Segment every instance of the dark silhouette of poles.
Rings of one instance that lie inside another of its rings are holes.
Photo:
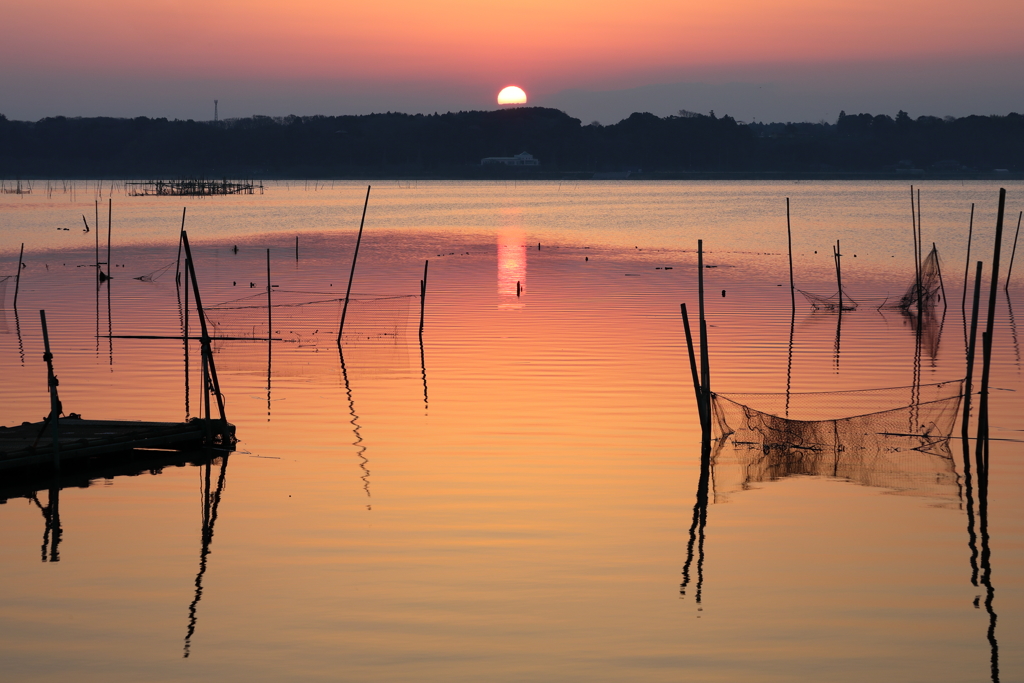
[[[685,303],[681,303],[681,313],[687,346],[689,363],[699,418],[703,430],[706,422],[704,411],[704,403],[701,383],[697,366],[692,335]]]
[[[99,281],[100,266],[99,257],[99,236],[98,229],[99,231],[98,214],[98,199],[94,201],[95,216],[94,220],[95,232],[95,257],[96,277],[98,283]]]
[[[181,237],[184,233],[185,218],[187,207],[183,207],[182,220],[179,236],[178,254],[176,268],[176,284],[181,285],[181,269],[182,239]],[[186,283],[186,289],[187,287],[187,281]]]
[[[296,236],[295,241],[295,260],[298,261],[299,259],[299,238],[300,237]]]
[[[841,316],[843,308],[843,292],[841,278],[840,253],[840,243],[837,239],[836,244],[833,248],[834,254],[834,260],[837,278],[839,305],[839,312]]]
[[[112,218],[112,198],[108,198],[108,231],[107,254],[108,278],[111,273],[111,240]]]
[[[43,358],[47,365],[47,377],[50,400],[50,416],[48,420],[51,424],[53,440],[53,462],[55,471],[59,473],[60,467],[59,418],[62,409],[57,390],[58,382],[53,370],[52,353],[50,347],[45,311],[40,309],[40,314],[44,345],[44,354]]]
[[[218,406],[220,418],[222,439],[226,442],[229,438],[223,396],[221,392],[212,351],[211,338],[209,334],[193,261],[186,232],[182,230],[182,242],[186,258],[185,264],[186,272],[190,279],[201,329],[201,339],[205,373],[204,382],[204,391],[208,397],[211,390],[215,395]],[[210,417],[208,410],[206,417],[209,425]]]
[[[962,305],[962,313],[966,326],[966,300],[968,288],[968,281],[973,231],[973,220],[975,205],[976,204],[972,203],[969,225],[969,231],[963,284]],[[966,336],[966,327],[965,334]]]
[[[271,292],[272,286],[271,282],[270,261],[270,249],[266,249],[267,265],[267,287],[268,309],[268,342],[272,336],[272,302],[271,298],[272,296]]]
[[[1006,189],[1000,188],[994,246],[992,271],[985,332],[983,334],[983,357],[979,415],[978,420],[977,459],[979,471],[983,468],[987,471],[987,450],[983,447],[988,440],[989,431],[988,418],[988,399],[995,312],[999,275],[999,266],[1004,218]]]
[[[1008,291],[1009,282],[1012,271],[1017,243],[1021,224],[1021,220],[1024,215],[1024,210],[1019,215],[1012,249],[1006,279],[1004,283],[1004,291]]]
[[[789,263],[789,271],[791,291],[791,306],[795,312],[795,288],[793,262],[793,256],[791,232],[790,205],[790,200],[787,196],[786,201],[787,229],[788,255]]]
[[[19,258],[16,276],[15,291],[13,302],[13,306],[16,311],[17,307],[18,295],[20,287],[20,277],[23,263],[24,243],[21,243],[21,246],[19,254]]]
[[[704,416],[705,422],[703,431],[705,440],[710,439],[710,424],[711,402],[709,358],[707,344],[707,330],[705,314],[703,250],[702,240],[698,240],[698,260],[699,270],[698,283],[699,305],[699,324],[701,363],[701,385],[704,408]]]
[[[976,264],[975,280],[972,301],[972,309],[966,363],[965,392],[962,425],[962,436],[965,441],[969,438],[969,420],[971,405],[973,374],[976,349],[980,294],[982,282],[983,263],[979,260]],[[969,458],[965,462],[965,466],[969,466]]]
[[[424,327],[425,305],[425,298],[428,270],[429,260],[425,261],[423,278],[420,283],[421,297],[421,305],[419,329],[419,334],[421,341]]]
[[[343,332],[355,269],[362,235],[371,187],[372,186],[368,185],[359,229],[351,267],[349,279],[340,322],[337,342],[340,346]]]

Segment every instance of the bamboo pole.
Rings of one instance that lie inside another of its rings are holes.
[[[372,186],[368,185],[358,234],[352,262],[348,284],[338,333],[337,342],[340,345],[349,302],[350,294],[362,235],[371,187]]]
[[[111,263],[111,243],[112,217],[112,198],[108,198],[108,230],[107,253],[107,263],[108,269],[107,276],[110,277],[112,268]]]
[[[99,227],[98,218],[98,199],[94,201],[95,217],[94,221],[95,231],[95,259],[96,275],[97,283],[99,280],[100,265],[99,258],[99,240],[98,225]]]
[[[272,321],[272,291],[270,264],[270,251],[269,247],[266,251],[267,271],[267,286],[268,308],[268,342],[273,332]]]
[[[968,224],[967,233],[967,258],[964,264],[964,293],[961,299],[961,315],[964,319],[964,342],[967,346],[967,282],[968,274],[971,270],[971,243],[974,236],[974,202],[971,202],[971,220]]]
[[[986,329],[983,335],[983,356],[980,403],[978,426],[977,456],[980,470],[985,453],[982,444],[988,437],[988,396],[990,380],[995,311],[999,277],[999,264],[1004,220],[1006,188],[1000,188],[993,255],[993,259],[986,325]]]
[[[181,285],[181,271],[180,267],[181,263],[182,245],[182,235],[184,234],[185,216],[187,207],[183,207],[182,220],[179,235],[178,255],[176,269],[176,284]]]
[[[979,260],[976,264],[975,280],[972,301],[972,310],[966,364],[965,387],[965,395],[962,424],[962,438],[966,441],[969,437],[969,418],[970,414],[974,365],[977,335],[979,307],[983,265]]]
[[[19,258],[16,276],[16,284],[13,302],[13,307],[16,311],[20,284],[20,277],[22,268],[24,248],[24,243],[21,243],[21,246],[19,254]]]
[[[793,256],[791,232],[790,200],[787,196],[786,201],[787,231],[788,252],[789,266],[789,271],[791,291],[791,302],[792,308],[795,312],[795,288],[793,262]]]
[[[693,341],[685,303],[681,303],[681,313],[687,346],[688,355],[697,408],[702,430],[705,428],[706,420],[705,416],[703,395],[701,383],[698,372]]]
[[[419,335],[422,340],[425,312],[425,296],[426,290],[429,260],[425,261],[423,278],[421,281],[421,305],[419,329]]]
[[[51,408],[49,420],[52,424],[54,468],[58,473],[60,469],[59,418],[61,407],[57,390],[58,382],[53,370],[52,355],[48,333],[45,310],[40,310],[41,323],[44,342],[44,360],[47,365],[47,377]]]
[[[209,379],[216,397],[222,426],[222,438],[226,440],[230,437],[227,433],[227,423],[223,398],[220,388],[211,346],[211,338],[209,334],[195,270],[186,232],[182,231],[182,238],[186,259],[186,273],[190,279],[201,329],[203,353],[207,360],[209,371]],[[204,390],[209,391],[210,387],[206,386]]]
[[[1008,287],[1012,270],[1019,233],[1021,224],[1021,220],[1024,215],[1024,211],[1019,213],[1019,215],[1014,240],[1005,283],[1004,284],[1004,291],[1008,291]]]
[[[705,313],[704,282],[703,241],[698,239],[698,263],[699,325],[701,368],[701,384],[705,418],[704,431],[710,429],[710,377],[709,358],[707,346],[707,331]]]

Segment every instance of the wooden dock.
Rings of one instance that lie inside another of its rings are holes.
[[[76,417],[61,417],[59,421],[59,459],[61,466],[93,460],[106,456],[129,455],[136,449],[165,449],[183,451],[199,449],[209,446],[231,451],[234,444],[234,425],[227,424],[230,439],[225,443],[207,443],[209,433],[217,434],[220,430],[219,421],[213,420],[209,426],[204,418],[180,423],[129,421],[87,420]],[[0,473],[5,476],[21,471],[54,467],[53,426],[38,422],[12,427],[0,427]]]

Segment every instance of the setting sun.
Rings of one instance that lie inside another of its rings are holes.
[[[524,104],[528,101],[524,90],[516,86],[508,86],[501,90],[497,98],[498,105],[517,104]]]

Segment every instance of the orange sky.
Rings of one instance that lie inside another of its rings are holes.
[[[1024,50],[1016,32],[1024,19],[1024,3],[1007,0],[982,0],[969,4],[915,0],[784,0],[771,3],[737,0],[698,3],[691,0],[587,1],[521,0],[515,3],[391,0],[369,3],[307,0],[285,3],[267,0],[155,0],[144,3],[125,0],[55,1],[44,3],[6,3],[0,30],[0,60],[22,74],[3,78],[59,79],[88,74],[101,80],[114,74],[127,79],[287,81],[376,84],[422,91],[480,89],[480,107],[488,106],[499,87],[514,82],[536,97],[571,88],[605,90],[684,81],[714,69],[729,69],[731,80],[743,80],[743,70],[765,64],[796,65],[915,60],[950,60],[998,57],[1020,63]],[[9,100],[0,93],[0,112],[15,112],[23,103]]]

